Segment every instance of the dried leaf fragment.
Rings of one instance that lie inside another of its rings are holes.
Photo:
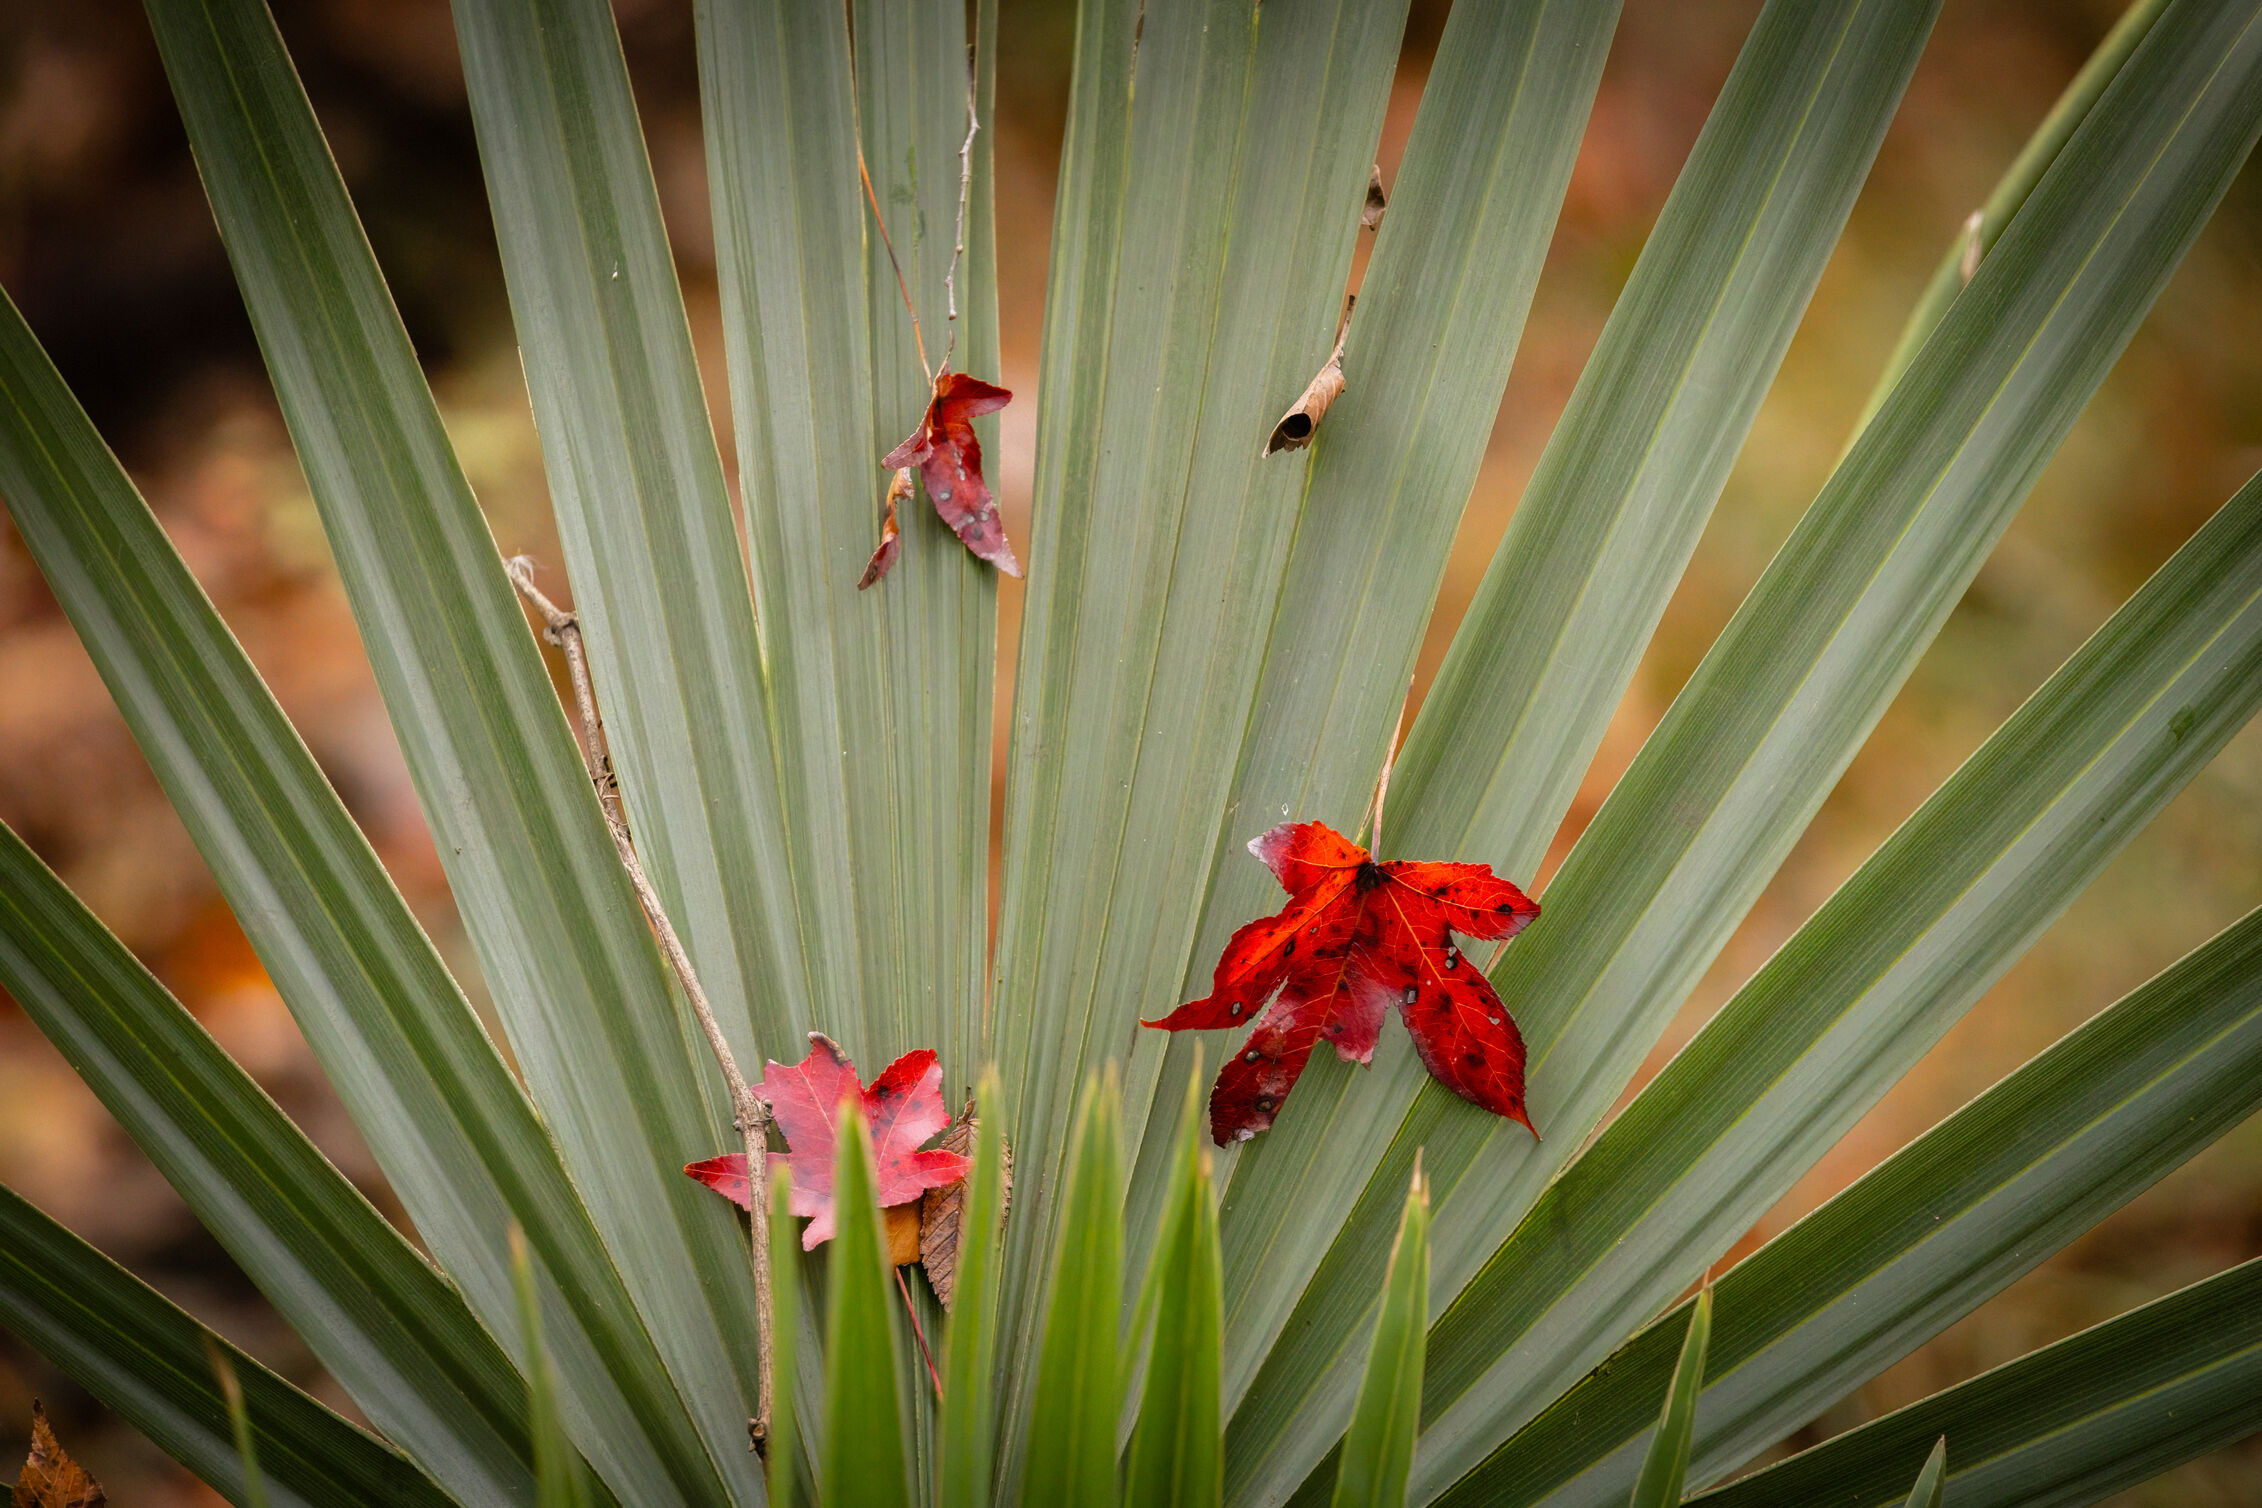
[[[1018,579],[1023,573],[1005,538],[997,504],[982,472],[982,450],[971,424],[972,418],[1000,410],[1011,400],[1011,392],[961,372],[942,371],[935,376],[932,398],[917,430],[881,460],[889,468],[917,467],[935,510],[972,553]]]
[[[1343,348],[1354,298],[1347,298],[1333,348],[1327,360],[1296,402],[1281,419],[1273,430],[1265,450],[1266,456],[1285,450],[1300,450],[1311,443],[1319,423],[1346,386],[1342,365]]]
[[[13,1508],[103,1508],[107,1501],[103,1488],[61,1448],[39,1401],[33,1401],[31,1443],[26,1463],[13,1491]]]
[[[952,1306],[963,1226],[967,1181],[963,1180],[927,1191],[923,1197],[919,1228],[919,1259],[927,1275],[929,1284],[946,1310]],[[979,1122],[972,1101],[938,1144],[938,1148],[971,1159]],[[1004,1148],[1000,1210],[1001,1223],[1010,1206],[1012,1187],[1012,1160],[1010,1148]]]
[[[1360,217],[1361,227],[1371,231],[1378,227],[1385,213],[1387,200],[1379,167],[1377,163],[1372,169]]]
[[[877,583],[892,568],[900,553],[900,504],[909,498],[912,490],[911,469],[905,465],[895,471],[887,493],[880,540],[857,584],[859,590],[867,589]]]

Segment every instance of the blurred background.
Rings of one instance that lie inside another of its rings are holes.
[[[463,980],[477,979],[215,233],[139,8],[125,0],[10,0],[0,8],[0,277],[134,476]],[[2251,165],[1859,759],[1647,1067],[1652,1072],[1944,776],[2262,462],[2262,178]],[[1935,37],[1710,527],[1548,864],[1564,852],[1824,478],[1915,294],[1944,248],[2119,10],[2116,0],[1947,0]],[[382,1206],[398,1211],[12,530],[0,520],[0,817],[14,826]],[[558,560],[444,0],[277,0],[278,15],[501,545]],[[2249,728],[2202,774],[1943,1043],[1738,1248],[1756,1244],[2262,898],[2262,735]],[[1423,654],[1433,670],[1754,14],[1759,0],[1629,0],[1525,337]],[[339,1392],[14,1005],[0,994],[0,1177],[281,1372],[350,1411]],[[1789,1442],[1805,1444],[2262,1252],[2262,1124],[2234,1133]],[[1064,0],[1005,0],[996,143],[1005,385],[1003,480],[1010,534],[1025,547],[1043,275],[1073,26]],[[615,0],[720,428],[728,426],[688,0]],[[120,1505],[219,1502],[28,1350],[0,1335],[0,1479],[13,1476],[35,1394]],[[2249,1441],[2113,1501],[2194,1507],[2262,1503],[2262,1445]],[[1447,7],[1416,0],[1380,162],[1391,179]],[[1006,582],[1000,648],[1010,667],[1020,597]]]

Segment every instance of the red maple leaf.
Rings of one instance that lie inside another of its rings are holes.
[[[981,447],[970,423],[974,417],[1003,409],[1013,395],[1009,391],[964,374],[945,371],[936,377],[931,401],[915,432],[881,460],[886,468],[919,467],[928,497],[937,512],[972,553],[1018,578],[1023,573],[1005,538],[995,499],[983,476]],[[884,562],[876,552],[872,566],[883,574],[892,557]]]
[[[772,1110],[791,1150],[769,1154],[772,1168],[787,1167],[791,1175],[790,1208],[794,1214],[813,1217],[802,1233],[803,1250],[813,1249],[834,1234],[833,1180],[840,1112],[848,1101],[859,1103],[868,1126],[876,1161],[879,1204],[890,1207],[918,1199],[924,1191],[962,1180],[971,1168],[969,1159],[954,1152],[917,1150],[946,1127],[950,1118],[940,1094],[941,1073],[933,1050],[918,1050],[899,1057],[866,1089],[840,1047],[822,1033],[810,1032],[811,1051],[802,1062],[789,1066],[770,1061],[757,1091]],[[686,1165],[684,1173],[745,1208],[751,1208],[746,1156],[732,1153]]]
[[[1397,1007],[1424,1065],[1439,1082],[1463,1098],[1532,1129],[1523,1105],[1523,1040],[1487,977],[1455,948],[1451,933],[1493,941],[1512,937],[1539,914],[1539,906],[1483,864],[1372,860],[1368,852],[1321,822],[1281,824],[1248,844],[1291,895],[1281,912],[1241,927],[1225,947],[1214,972],[1211,993],[1145,1025],[1173,1031],[1238,1027],[1265,1007],[1243,1049],[1225,1062],[1210,1098],[1212,1136],[1221,1147],[1267,1129],[1323,1036],[1345,1062],[1370,1063],[1387,1006]]]

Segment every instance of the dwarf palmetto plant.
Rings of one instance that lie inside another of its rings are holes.
[[[1715,1483],[2016,1278],[2262,1103],[2262,917],[2233,925],[1680,1304],[1727,1248],[1950,1026],[2262,702],[2262,484],[2244,488],[1883,845],[1623,1111],[1606,1114],[1847,765],[2189,246],[2262,128],[2262,0],[2142,0],[2108,39],[1944,262],[1845,457],[1504,951],[1477,950],[1529,1045],[1529,1132],[1434,1085],[1400,1038],[1361,1073],[1318,1053],[1272,1130],[1222,1149],[1203,1145],[1197,1041],[1136,1029],[1198,991],[1232,929],[1276,904],[1241,845],[1283,815],[1360,826],[1501,392],[1617,17],[1610,0],[1466,0],[1452,10],[1341,350],[1347,386],[1303,449],[1264,454],[1272,428],[1330,354],[1405,15],[1399,0],[1082,0],[1054,235],[994,957],[985,936],[995,576],[922,508],[906,507],[893,572],[859,592],[890,478],[878,459],[920,420],[934,359],[997,375],[988,133],[995,3],[698,1],[700,76],[745,529],[733,517],[612,19],[602,0],[457,0],[460,48],[578,621],[635,851],[738,1063],[795,1058],[816,1029],[868,1067],[934,1047],[953,1095],[986,1076],[951,1312],[889,1277],[862,1129],[841,1136],[835,1238],[804,1256],[779,1186],[764,1229],[679,1173],[738,1141],[725,1080],[619,860],[578,743],[272,22],[259,0],[148,0],[159,48],[362,636],[512,1055],[507,1066],[303,746],[12,307],[0,308],[0,496],[411,1220],[422,1250],[391,1228],[14,837],[0,841],[0,976],[369,1419],[365,1432],[235,1352],[224,1390],[198,1324],[12,1194],[0,1193],[0,1319],[225,1494],[282,1503],[1650,1503]],[[1529,883],[1722,488],[1926,39],[1938,0],[1771,0],[1759,17],[1395,762],[1388,855],[1478,861]],[[2085,1502],[2262,1426],[2262,1266],[2248,1263],[1709,1493],[1722,1505]]]

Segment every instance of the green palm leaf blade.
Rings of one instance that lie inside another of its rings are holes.
[[[905,1430],[899,1406],[888,1265],[882,1239],[871,1143],[859,1108],[847,1104],[840,1119],[834,1186],[837,1226],[827,1267],[825,1353],[825,1441],[819,1500],[828,1508],[908,1508],[910,1493],[906,1472]]]
[[[1222,1260],[1208,1153],[1203,1149],[1200,1084],[1191,1081],[1183,1098],[1165,1214],[1144,1281],[1134,1336],[1151,1336],[1139,1406],[1128,1453],[1123,1500],[1131,1508],[1213,1507],[1222,1501]]]
[[[1271,880],[1241,846],[1279,815],[1324,816],[1346,825],[1370,792],[1454,534],[1478,469],[1615,24],[1617,7],[1520,0],[1450,13],[1366,277],[1344,357],[1352,380],[1311,453],[1304,507],[1269,636],[1240,769],[1214,840],[1213,873],[1185,989],[1196,993],[1233,927],[1268,908]],[[1228,1397],[1239,1397],[1299,1291],[1290,1253],[1342,1220],[1315,1169],[1344,1149],[1310,1133],[1329,1117],[1299,1114],[1255,1146],[1225,1150],[1219,1163],[1232,1183],[1222,1214],[1227,1252]],[[1171,1141],[1150,1131],[1131,1195],[1134,1228],[1148,1228]],[[1322,1099],[1342,1093],[1351,1076],[1312,1071],[1302,1092]],[[1165,1081],[1187,1073],[1194,1040],[1172,1041]]]
[[[2262,705],[2262,477],[2246,486],[1833,896],[1537,1201],[1530,1215],[1440,1318],[1431,1353],[1432,1450],[1455,1419],[1488,1449],[1552,1401],[1731,1245],[1949,1029],[2106,864]]]
[[[557,1281],[550,1319],[575,1432],[605,1477],[633,1502],[701,1495],[692,1427],[544,1128],[341,802],[15,310],[0,298],[0,488],[16,525],[322,1066],[428,1246],[494,1337],[516,1335],[504,1228],[518,1220]]]
[[[860,899],[866,901],[866,967],[885,971],[866,986],[885,1006],[890,1051],[929,1042],[941,1026],[951,1082],[962,1093],[986,1050],[979,1038],[986,962],[990,776],[997,571],[965,549],[927,503],[923,482],[905,512],[901,555],[883,583],[857,593],[860,560],[830,583],[846,623],[836,637],[846,746],[870,751],[846,765]],[[971,101],[966,8],[899,0],[854,6],[856,92],[865,158],[888,236],[862,238],[871,351],[872,447],[841,492],[855,504],[840,522],[852,556],[876,543],[879,500],[889,480],[877,460],[918,426],[932,392],[921,359],[982,378],[999,379],[993,247],[975,217],[991,200],[989,117],[968,146],[967,246],[953,264]],[[1001,482],[997,416],[976,421],[994,489]],[[918,338],[888,257],[891,245],[919,318]]]
[[[1852,431],[1857,436],[1877,411],[1964,286],[1971,270],[1983,259],[2105,89],[2162,12],[2169,0],[2135,0],[2088,58],[1974,215],[1975,219],[1960,230],[1920,294]]]
[[[1548,889],[1548,912],[1508,954],[1494,976],[1531,1044],[1535,1117],[1550,1143],[1536,1148],[1425,1086],[1395,1148],[1426,1141],[1440,1193],[1436,1259],[1443,1297],[1457,1291],[1612,1102],[1672,1012],[1721,947],[1899,685],[2216,202],[2254,137],[2262,95],[2252,87],[2262,53],[2251,10],[2185,4],[2163,17],[2075,137],[1884,409],[1858,442],[1729,625]],[[1447,1430],[1417,1463],[1417,1498],[1436,1492],[1489,1448],[1489,1398],[1474,1396],[1464,1419],[1487,1419],[1464,1440],[1449,1396],[1430,1403]]]
[[[1716,1286],[1726,1317],[1715,1338],[1691,1472],[1699,1483],[1720,1478],[1980,1304],[2262,1106],[2262,912],[2249,915],[2018,1070],[1731,1270]],[[1621,1503],[1688,1312],[1685,1304],[1646,1329],[1445,1495],[1455,1505],[1547,1502],[1579,1508]]]
[[[1935,1444],[1905,1502],[1905,1508],[1940,1508],[1946,1465],[1946,1439],[1943,1435]]]
[[[1526,878],[1536,866],[1679,575],[1845,218],[1931,24],[1933,4],[1847,0],[1827,6],[1778,3],[1763,13],[1602,339],[1402,756],[1392,787],[1392,851],[1423,856],[1483,858]],[[1376,1292],[1416,1135],[1398,1140],[1384,1168],[1369,1175],[1426,1078],[1411,1053],[1385,1053],[1376,1082],[1324,1061],[1308,1069],[1278,1126],[1245,1152],[1227,1199],[1230,1323],[1239,1380],[1286,1327],[1297,1341],[1271,1357],[1236,1415],[1231,1472],[1236,1485],[1256,1482],[1288,1419],[1316,1387],[1347,1410],[1351,1378],[1333,1362],[1367,1320],[1332,1294]],[[1368,756],[1331,794],[1339,818],[1368,794],[1402,681],[1363,713],[1373,734],[1339,733]],[[1324,1287],[1302,1281],[1346,1216],[1353,1234],[1338,1250],[1349,1263]],[[1398,664],[1409,665],[1419,636],[1419,609],[1409,602]],[[1448,1196],[1467,1163],[1458,1148],[1432,1179]],[[1447,110],[1433,150],[1455,154],[1459,110]],[[1219,870],[1235,884],[1262,887],[1263,871],[1248,863]],[[1312,1463],[1308,1451],[1280,1464],[1279,1492]],[[1277,1271],[1281,1251],[1310,1253],[1286,1282]],[[1466,1275],[1463,1256],[1441,1270],[1455,1287]],[[1206,969],[1222,931],[1193,962]],[[1244,1254],[1265,1253],[1261,1275]]]
[[[800,1388],[802,1280],[799,1224],[790,1209],[791,1173],[781,1165],[768,1174],[770,1283],[774,1316],[772,1342],[773,1386],[766,1457],[767,1471],[767,1502],[774,1508],[786,1508],[809,1495],[800,1490],[806,1444],[801,1427]]]
[[[263,1475],[258,1465],[256,1440],[240,1381],[226,1354],[215,1346],[210,1349],[210,1360],[221,1389],[241,1467],[241,1495],[244,1508],[267,1508],[268,1502]]]
[[[1428,1189],[1417,1156],[1398,1233],[1386,1271],[1380,1308],[1342,1451],[1332,1496],[1332,1508],[1403,1508],[1418,1427],[1429,1308]]]
[[[1695,1299],[1679,1356],[1640,1474],[1629,1500],[1630,1508],[1676,1508],[1682,1499],[1698,1397],[1702,1389],[1708,1344],[1712,1327],[1713,1299],[1709,1285]]]
[[[582,1464],[571,1448],[558,1407],[555,1378],[543,1337],[541,1297],[523,1235],[512,1228],[513,1276],[520,1310],[522,1345],[526,1368],[526,1391],[533,1447],[538,1508],[588,1508],[590,1498]]]
[[[1856,1508],[1896,1503],[1927,1442],[1949,1434],[1958,1442],[1945,1493],[1960,1508],[2004,1508],[2092,1502],[2262,1428],[2262,1260],[2257,1258],[1868,1424],[1725,1488],[1691,1500],[1708,1508],[1787,1504]]]
[[[1002,1096],[994,1070],[985,1070],[977,1093],[978,1130],[961,1216],[954,1300],[945,1334],[943,1370],[946,1403],[939,1423],[938,1501],[942,1508],[989,1508],[994,1471],[1001,1226],[1006,1214],[1006,1172]]]
[[[0,825],[0,981],[377,1427],[458,1497],[499,1503],[532,1501],[526,1389],[508,1359],[479,1327],[459,1296],[345,1179],[202,1028],[6,827]]]
[[[1085,1508],[1117,1502],[1117,1421],[1122,1391],[1123,1363],[1119,1333],[1122,1309],[1124,1234],[1122,1199],[1121,1092],[1113,1071],[1088,1086],[1075,1132],[1066,1183],[1060,1194],[1062,1211],[1030,1417],[1022,1436],[1027,1442],[1018,1484],[1005,1484],[1004,1500]]]
[[[860,280],[842,276],[860,257],[866,222],[856,174],[856,133],[846,17],[842,7],[701,2],[696,7],[701,99],[723,325],[771,742],[775,748],[813,1008],[825,1007],[825,1028],[861,1056],[866,1020],[845,1002],[865,1000],[858,941],[862,919],[848,823],[844,680],[873,674],[856,650],[879,609],[852,590],[875,530],[880,442],[872,428],[868,311]]]
[[[1048,339],[1046,373],[1082,434],[1050,429],[1038,465],[1030,587],[1023,625],[995,992],[1000,1070],[1017,1095],[1014,1144],[1024,1150],[1022,1218],[1008,1231],[1008,1295],[1034,1290],[1041,1275],[1072,1085],[1104,1055],[1119,1052],[1138,1017],[1163,1010],[1182,976],[1297,514],[1304,469],[1298,455],[1262,456],[1266,434],[1327,358],[1404,20],[1400,0],[1270,8],[1235,0],[1147,11],[1136,49],[1138,77],[1126,107],[1090,99],[1092,89],[1130,89],[1129,60],[1113,67],[1115,9],[1096,0],[1085,8],[1060,214],[1082,207],[1109,228],[1068,247],[1052,295],[1075,345]],[[1136,1042],[1126,1078],[1131,1125],[1144,1127],[1164,1043]],[[1115,205],[1095,209],[1085,183],[1108,150],[1130,154],[1106,177]],[[1123,116],[1095,144],[1083,135],[1086,110]],[[1039,1307],[1010,1297],[1009,1312]]]
[[[755,1329],[742,1237],[731,1209],[679,1174],[723,1142],[722,1120],[701,1099],[713,1072],[678,1010],[537,652],[334,167],[264,9],[246,0],[163,0],[151,10],[176,73],[189,137],[444,869],[525,1078],[641,1318],[705,1439],[705,1452],[677,1447],[660,1458],[693,1497],[711,1495],[718,1471],[742,1498],[760,1491],[744,1442]]]
[[[228,1409],[212,1365],[213,1346],[229,1361],[244,1389],[270,1499],[278,1508],[442,1508],[454,1501],[404,1457],[220,1339],[180,1309],[4,1186],[0,1186],[0,1322],[191,1471],[224,1494],[241,1493],[243,1466]]]
[[[757,1063],[756,1046],[797,1040],[810,1009],[770,740],[766,737],[760,657],[745,571],[670,252],[610,9],[574,0],[468,0],[454,7],[469,100],[545,470],[616,775],[638,849],[737,1055]]]

